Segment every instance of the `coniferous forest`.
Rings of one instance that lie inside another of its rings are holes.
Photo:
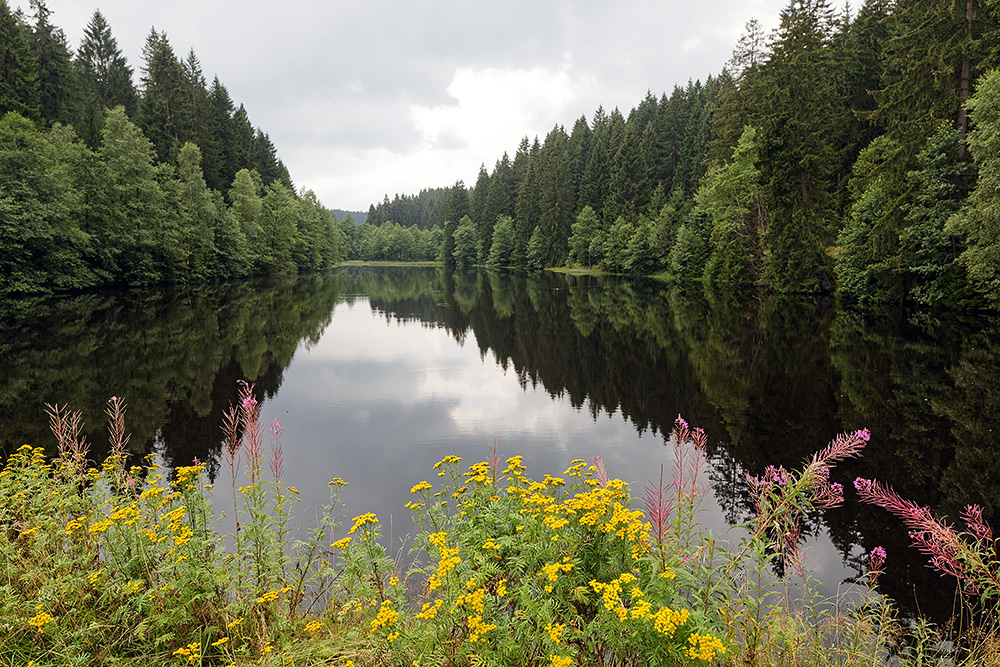
[[[541,267],[575,265],[628,274],[662,274],[687,288],[722,296],[748,292],[827,293],[836,290],[847,300],[868,303],[906,303],[963,308],[996,308],[1000,301],[1000,76],[990,71],[998,66],[1000,7],[982,0],[867,0],[855,11],[836,11],[826,0],[791,0],[782,12],[780,26],[769,35],[752,19],[722,73],[658,96],[650,92],[627,114],[601,108],[566,128],[557,125],[542,140],[523,138],[512,159],[505,153],[490,172],[483,166],[475,183],[384,200],[369,210],[368,223],[444,229],[443,260],[451,266]]]
[[[791,0],[782,12],[779,27],[769,34],[751,19],[721,73],[643,99],[627,114],[604,108],[521,144],[480,171],[475,183],[432,188],[372,204],[363,225],[337,223],[310,191],[297,192],[268,135],[254,126],[217,77],[208,85],[195,52],[178,58],[165,34],[152,30],[147,38],[137,85],[104,17],[96,11],[75,54],[41,0],[32,1],[33,16],[14,13],[0,0],[0,113],[0,292],[205,280],[326,268],[345,258],[411,260],[440,258],[449,268],[481,267],[527,269],[577,265],[620,274],[660,274],[684,287],[718,297],[748,293],[838,293],[847,301],[993,309],[1000,305],[1000,201],[997,185],[1000,142],[999,8],[984,0],[867,0],[856,9],[835,10],[826,0]]]
[[[209,85],[193,49],[182,59],[174,51],[166,35],[154,29],[147,35],[137,89],[133,73],[101,12],[96,10],[74,55],[62,30],[54,26],[43,0],[31,0],[32,17],[12,12],[5,0],[0,4],[0,293],[45,291],[115,284],[143,284],[216,280],[252,275],[290,273],[328,268],[344,259],[345,236],[312,191],[297,191],[268,134],[251,124],[245,106],[236,104],[217,76]]]

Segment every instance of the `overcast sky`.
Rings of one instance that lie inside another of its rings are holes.
[[[139,80],[142,46],[152,27],[165,32],[179,57],[194,48],[209,82],[217,75],[237,104],[245,104],[252,123],[269,134],[297,186],[314,190],[327,207],[363,211],[386,194],[415,194],[422,188],[474,183],[482,162],[490,172],[505,150],[512,158],[522,136],[543,137],[557,123],[568,128],[583,114],[590,120],[599,105],[627,113],[650,91],[657,95],[722,70],[748,19],[755,17],[770,31],[787,0],[603,1],[502,0],[487,3],[470,0],[352,0],[261,2],[257,0],[171,0],[102,0],[99,5],[80,0],[47,0],[52,22],[63,29],[75,50],[95,9],[100,8]],[[27,0],[14,0],[11,5],[32,14]]]

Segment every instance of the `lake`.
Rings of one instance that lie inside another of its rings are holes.
[[[284,480],[303,493],[298,515],[306,525],[335,476],[348,480],[346,518],[373,510],[382,521],[387,546],[396,551],[411,532],[408,489],[424,479],[435,482],[432,465],[451,453],[470,463],[485,459],[495,439],[503,456],[523,455],[530,476],[560,475],[575,458],[602,457],[610,474],[630,482],[637,497],[646,481],[671,472],[672,448],[664,436],[679,414],[708,433],[713,487],[703,520],[716,531],[748,519],[751,509],[745,478],[772,464],[793,468],[839,433],[869,427],[873,436],[863,458],[841,464],[833,473],[849,490],[846,506],[815,515],[806,535],[809,564],[833,591],[862,572],[865,553],[880,544],[890,555],[881,586],[903,609],[948,616],[955,585],[928,568],[899,523],[882,510],[855,503],[850,482],[858,475],[888,482],[906,497],[956,518],[965,503],[979,503],[992,518],[1000,507],[1000,459],[993,434],[1000,418],[1000,319],[948,313],[853,311],[821,298],[776,298],[742,304],[707,303],[653,281],[557,275],[448,274],[436,268],[346,267],[331,273],[291,279],[151,290],[120,290],[9,300],[0,305],[0,448],[4,457],[25,442],[55,448],[45,414],[45,403],[67,404],[82,411],[95,460],[106,452],[103,409],[112,394],[125,398],[134,454],[157,453],[171,466],[207,461],[220,510],[228,505],[228,474],[219,457],[222,417],[242,378],[255,383],[266,423],[276,418],[284,428]]]

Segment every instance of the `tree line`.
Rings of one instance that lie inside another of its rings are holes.
[[[74,55],[62,30],[53,25],[43,0],[31,0],[31,20],[0,1],[0,270],[0,293],[91,287],[99,285],[199,281],[327,268],[344,259],[347,239],[312,191],[297,192],[267,133],[251,125],[244,105],[236,106],[217,76],[209,86],[193,49],[183,60],[176,55],[165,33],[152,29],[145,42],[139,88],[103,14],[96,10]]]
[[[1000,45],[1000,9],[985,0],[866,0],[856,12],[834,10],[826,0],[791,0],[781,13],[780,25],[769,35],[752,19],[722,72],[655,97],[651,92],[627,115],[599,108],[590,120],[581,116],[569,130],[557,125],[542,140],[523,138],[512,159],[505,153],[490,172],[483,166],[475,183],[385,200],[369,209],[368,221],[444,229],[441,258],[450,266],[486,265],[523,268],[569,265],[592,266],[614,273],[662,274],[685,286],[719,296],[746,292],[811,293],[837,291],[846,298],[864,302],[902,302],[963,307],[994,307],[1000,304],[1000,234],[995,223],[1000,202],[993,182],[997,177],[1000,80],[995,73]]]

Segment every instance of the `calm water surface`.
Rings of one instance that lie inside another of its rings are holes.
[[[219,458],[221,416],[242,378],[256,383],[266,423],[276,418],[284,427],[285,480],[303,493],[298,519],[305,524],[324,500],[332,477],[347,479],[345,517],[375,511],[394,550],[410,534],[409,488],[422,480],[435,481],[431,466],[450,453],[470,463],[484,459],[496,438],[503,456],[523,455],[530,475],[561,474],[572,459],[602,456],[610,473],[632,483],[634,494],[664,466],[669,477],[673,450],[663,435],[679,413],[710,435],[712,494],[703,520],[717,531],[750,515],[744,474],[759,474],[769,463],[795,467],[839,432],[868,426],[874,435],[865,457],[835,470],[848,488],[855,475],[885,479],[905,495],[956,517],[963,503],[978,502],[994,517],[1000,503],[995,482],[1000,462],[992,433],[1000,412],[997,390],[1000,327],[992,320],[909,313],[853,313],[818,300],[787,300],[729,306],[689,300],[658,283],[552,276],[447,275],[435,269],[356,268],[294,280],[236,284],[181,290],[110,292],[6,302],[0,309],[3,327],[0,339],[0,445],[5,455],[24,442],[49,444],[43,404],[59,402],[83,410],[98,459],[104,439],[102,407],[112,393],[127,399],[133,451],[160,454],[171,466],[206,460],[217,484],[215,501],[220,510],[230,503],[228,473]],[[807,538],[808,560],[832,591],[859,574],[863,553],[880,544],[890,552],[890,570],[882,585],[907,609],[918,589],[921,609],[949,609],[954,586],[925,567],[900,526],[881,510],[850,503],[814,519]]]

